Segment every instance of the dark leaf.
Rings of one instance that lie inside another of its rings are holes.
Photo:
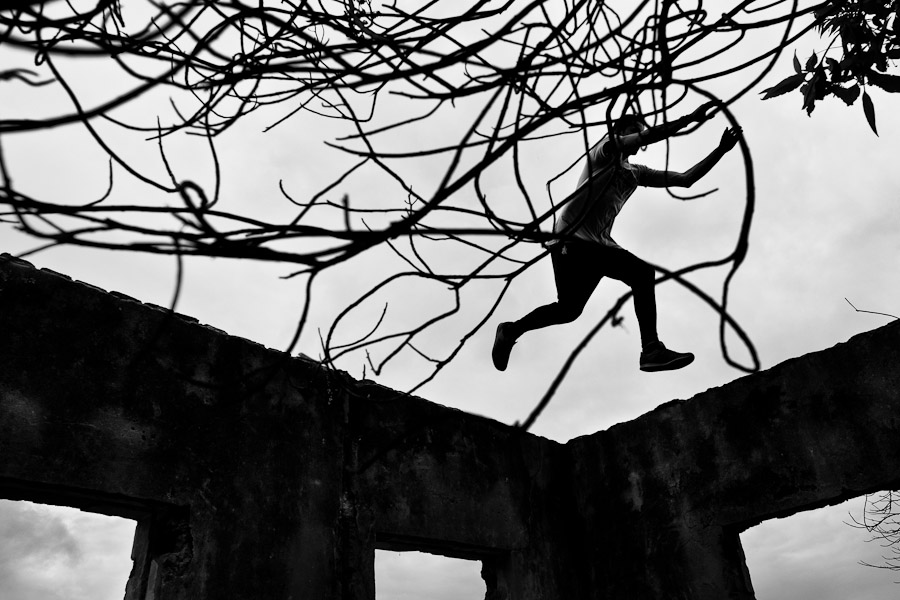
[[[814,14],[816,20],[823,20],[827,17],[836,12],[837,8],[831,3],[825,3],[815,10]]]
[[[861,3],[861,7],[865,13],[872,14],[876,14],[883,8],[884,2],[881,0],[864,0]]]
[[[865,115],[870,127],[877,136],[878,134],[876,126],[874,107],[872,101],[867,92],[863,92],[862,97],[862,102]]]
[[[857,77],[863,75],[869,70],[865,60],[854,54],[855,55],[846,56],[842,62],[842,66]]]
[[[895,93],[900,93],[900,76],[879,73],[877,72],[870,72],[868,75],[869,82],[888,92]]]
[[[826,62],[828,68],[831,72],[833,77],[838,76],[840,72],[840,65],[837,60],[831,57],[827,57]]]
[[[818,100],[824,99],[827,92],[828,82],[826,73],[824,68],[820,66],[816,70],[810,82],[814,89],[815,98]]]
[[[839,16],[832,16],[824,21],[821,29],[827,29],[830,34],[834,34],[840,31],[846,18]]]
[[[800,74],[802,71],[802,69],[795,50],[795,53],[793,59],[793,66],[797,74]]]
[[[814,93],[815,87],[812,82],[808,82],[802,86],[800,90],[804,97],[803,107],[807,112],[810,116],[815,107],[816,98]]]
[[[823,67],[817,67],[812,77],[801,89],[804,99],[803,108],[806,109],[808,115],[811,115],[815,107],[816,101],[823,99],[828,91],[828,81]]]
[[[805,75],[801,73],[792,75],[783,80],[774,86],[763,91],[764,95],[762,99],[769,99],[792,91],[804,83]]]
[[[829,91],[835,96],[845,102],[845,104],[849,106],[853,104],[860,95],[860,87],[856,85],[850,88],[846,88],[836,85],[831,87]]]
[[[806,66],[806,70],[808,71],[812,71],[815,67],[818,61],[815,53],[813,53],[807,61]]]

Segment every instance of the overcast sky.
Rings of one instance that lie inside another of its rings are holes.
[[[870,132],[859,105],[848,108],[833,98],[819,105],[811,119],[801,111],[799,94],[762,102],[753,94],[732,106],[750,146],[756,173],[757,203],[748,256],[732,285],[730,311],[754,340],[764,369],[795,356],[821,350],[889,321],[885,318],[853,312],[845,297],[862,309],[900,314],[900,212],[897,161],[900,151],[900,113],[897,99],[874,90],[880,138]],[[724,362],[718,347],[716,314],[682,289],[669,283],[658,288],[660,336],[672,348],[694,352],[698,360],[687,369],[650,375],[638,371],[639,337],[631,306],[626,306],[624,327],[603,331],[580,356],[553,401],[532,429],[533,433],[562,442],[633,419],[672,399],[685,399],[742,375]],[[78,512],[0,501],[0,599],[120,599],[127,576],[133,523]],[[489,324],[464,348],[452,366],[417,394],[436,402],[510,423],[525,419],[573,347],[626,288],[618,282],[604,280],[578,322],[529,334],[515,346],[508,371],[499,374],[489,363],[494,327],[555,298],[550,261],[544,260],[516,281]],[[897,596],[899,574],[859,566],[858,561],[878,562],[883,549],[866,541],[866,534],[845,524],[851,514],[860,515],[861,500],[763,524],[741,536],[759,599],[877,600]],[[742,164],[735,150],[697,188],[719,190],[703,199],[680,203],[661,191],[637,190],[616,222],[615,240],[639,256],[672,269],[730,253],[740,221],[744,195]],[[290,267],[223,260],[188,260],[178,310],[225,331],[276,348],[286,347],[304,299],[302,281],[281,279]],[[251,119],[220,142],[224,194],[237,205],[275,214],[284,205],[277,182],[300,197],[324,183],[316,176],[334,169],[341,156],[310,141],[322,127],[313,119],[301,116],[263,136],[264,120]],[[3,138],[4,152],[17,185],[38,197],[83,202],[99,196],[106,187],[106,162],[93,143],[74,127]],[[162,306],[170,303],[175,275],[174,259],[59,247],[29,257],[31,263]],[[378,552],[376,568],[378,599],[429,598],[440,600],[482,597],[478,564],[431,557]],[[335,309],[387,260],[376,252],[326,278],[298,350],[319,357],[317,327],[326,327]],[[579,155],[578,139],[530,146],[525,180],[540,196],[546,181]],[[727,124],[720,116],[674,146],[670,168],[686,169],[712,149]],[[33,91],[18,89],[16,94],[0,93],[0,112],[9,115],[56,105]],[[171,148],[173,163],[183,176],[209,172],[207,158],[188,141]],[[421,371],[422,363],[409,356],[375,380],[403,390]],[[390,298],[400,314],[424,314],[430,301],[426,289]],[[0,223],[0,250],[16,254],[40,245]],[[691,278],[717,297],[725,268]],[[652,148],[632,160],[662,169],[665,158],[660,148]],[[488,194],[518,194],[511,180],[492,178]],[[464,322],[455,321],[440,331],[449,345],[462,335]],[[340,365],[356,377],[362,376],[362,359],[356,357]],[[790,73],[790,56],[785,56],[775,74]],[[435,125],[451,133],[456,122],[449,117]],[[135,142],[127,151],[147,155],[146,146]],[[732,340],[736,358],[747,361],[738,344]],[[427,182],[430,173],[424,167],[415,180]],[[574,186],[577,172],[558,184]]]

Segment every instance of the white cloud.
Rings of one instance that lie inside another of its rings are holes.
[[[134,532],[134,521],[81,512],[75,509],[4,500],[0,500],[0,598],[14,600],[117,600],[122,597],[131,567],[130,550]]]

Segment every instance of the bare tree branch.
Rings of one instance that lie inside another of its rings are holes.
[[[612,3],[581,0],[552,4],[536,0],[440,0],[408,6],[393,0],[253,1],[40,2],[25,0],[0,7],[0,50],[6,66],[0,73],[2,91],[59,92],[69,101],[52,114],[21,112],[0,117],[0,220],[39,240],[32,253],[63,245],[176,256],[179,266],[192,256],[239,258],[297,266],[287,277],[307,277],[307,294],[318,293],[324,273],[376,251],[396,259],[375,284],[342,302],[322,339],[324,365],[355,357],[377,373],[404,354],[426,361],[429,370],[414,390],[437,375],[484,326],[516,279],[547,255],[540,244],[557,237],[547,231],[571,194],[555,199],[552,188],[621,114],[635,111],[654,123],[666,123],[709,99],[733,126],[738,123],[729,106],[758,87],[792,43],[823,23],[833,2],[773,1],[765,6],[746,0],[720,7],[701,0]],[[264,117],[269,131],[302,115],[335,124],[333,137],[309,141],[343,157],[337,173],[317,174],[310,193],[289,192],[283,181],[260,193],[281,201],[289,216],[267,219],[252,206],[226,201],[229,170],[221,165],[218,149],[235,125],[254,114]],[[95,200],[78,203],[38,198],[25,191],[4,152],[4,140],[66,125],[83,127],[107,157],[109,189]],[[729,286],[747,254],[755,199],[753,164],[749,146],[741,140],[747,198],[732,253],[673,271],[659,265],[659,284],[674,280],[719,313],[719,337],[724,361],[743,372],[760,368],[752,341],[729,312]],[[390,317],[399,281],[417,281],[439,286],[447,308],[398,326]],[[552,142],[575,149],[565,169],[546,176],[546,195],[537,194],[530,179],[536,149]],[[209,172],[176,161],[169,150],[171,141],[201,135],[209,153]],[[613,321],[627,296],[621,297],[571,355],[523,427],[532,425],[579,353],[602,326]],[[683,279],[686,272],[727,267],[718,300]],[[428,350],[431,332],[450,322],[461,322],[459,342],[437,354]],[[124,139],[157,145],[158,163],[128,159]],[[727,329],[736,332],[750,356],[750,365],[734,360],[725,342]],[[360,309],[377,316],[354,334],[343,331]],[[123,197],[122,180],[143,182],[141,201]],[[307,297],[291,347],[300,339],[313,298]],[[96,86],[84,65],[102,70],[107,85]],[[499,176],[512,183],[502,195],[492,186]],[[777,31],[780,41],[761,44],[757,40]]]

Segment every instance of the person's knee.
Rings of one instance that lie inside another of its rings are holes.
[[[574,321],[582,314],[583,306],[575,304],[558,304],[558,316],[560,320],[559,323],[569,323]]]
[[[653,288],[655,284],[655,269],[647,263],[643,263],[635,269],[634,275],[630,286],[634,289],[642,289]]]

